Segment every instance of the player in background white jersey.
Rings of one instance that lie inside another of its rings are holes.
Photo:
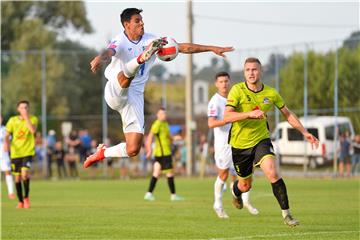
[[[0,115],[0,125],[1,123],[0,130],[0,162],[1,172],[5,172],[5,179],[8,191],[8,197],[11,199],[15,199],[14,188],[14,184],[13,177],[11,173],[11,163],[10,159],[9,152],[4,150],[4,144],[6,132],[5,126],[2,125],[2,118]]]
[[[223,190],[226,185],[226,181],[233,165],[231,147],[228,143],[228,135],[231,127],[231,123],[226,123],[223,119],[226,103],[228,93],[230,89],[230,75],[226,72],[218,72],[215,77],[215,85],[217,89],[217,93],[214,94],[210,100],[208,106],[208,127],[214,129],[214,157],[216,166],[218,170],[218,175],[214,185],[214,197],[215,199],[213,207],[219,218],[227,218],[229,217],[224,210],[222,203]],[[250,213],[255,215],[258,214],[258,210],[251,205],[249,199],[249,192],[242,194],[243,203]]]
[[[105,71],[105,75],[108,80],[105,88],[105,92],[104,96],[107,103],[111,108],[119,112],[122,118],[124,135],[126,142],[110,147],[100,144],[96,153],[88,157],[83,166],[87,167],[97,161],[101,161],[106,157],[131,157],[136,156],[139,152],[143,141],[144,127],[144,86],[149,77],[149,71],[153,64],[156,58],[155,54],[162,46],[166,44],[165,40],[144,32],[144,23],[141,14],[142,10],[135,8],[127,8],[120,15],[124,31],[112,40],[107,49],[91,61],[91,69],[94,73],[100,68],[101,64],[111,59],[111,63],[107,67]],[[189,43],[179,43],[179,52],[187,54],[205,52],[212,52],[223,57],[225,52],[233,51],[233,47],[226,47],[208,46]]]

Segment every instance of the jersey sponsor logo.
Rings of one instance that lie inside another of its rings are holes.
[[[267,97],[265,97],[263,101],[264,104],[270,104],[270,99]]]
[[[248,102],[251,102],[251,99],[249,95],[246,95]]]
[[[132,49],[133,48],[128,48],[129,53]]]

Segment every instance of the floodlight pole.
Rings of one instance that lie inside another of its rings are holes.
[[[42,95],[41,99],[41,107],[42,111],[41,115],[42,131],[42,136],[43,162],[43,172],[44,176],[50,176],[48,170],[48,164],[47,143],[47,126],[46,117],[47,115],[46,108],[47,103],[46,94],[46,52],[47,51],[43,50],[41,52],[41,78],[42,84],[41,91]]]
[[[337,119],[338,115],[338,46],[336,41],[335,52],[335,59],[334,66],[335,70],[334,75],[334,115],[335,121],[333,143],[333,152],[334,150],[333,159],[333,173],[335,177],[337,173],[337,163],[338,157],[337,152],[338,144],[337,146],[338,138],[338,133],[339,135],[338,127],[338,123]]]
[[[306,123],[308,115],[308,71],[308,47],[305,43],[304,63],[304,97],[303,101],[304,107],[304,123],[303,123],[306,130]],[[305,138],[304,139],[304,159],[303,168],[304,174],[307,174],[308,161],[309,159],[307,155],[307,142]]]
[[[193,61],[192,54],[188,54],[188,58],[187,75],[185,85],[185,95],[186,127],[186,155],[187,161],[186,170],[188,176],[192,176],[193,170],[194,151],[193,146],[193,130],[194,126],[193,117],[193,98],[192,75],[192,69]],[[193,25],[192,6],[192,1],[190,0],[186,3],[188,3],[188,42],[191,43],[193,42],[192,25]]]

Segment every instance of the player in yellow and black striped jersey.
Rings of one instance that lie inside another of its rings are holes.
[[[6,151],[10,151],[11,162],[13,175],[15,176],[15,184],[19,202],[16,208],[29,208],[30,206],[29,196],[30,182],[30,175],[29,171],[31,166],[32,159],[35,154],[35,134],[38,122],[38,118],[29,114],[29,102],[24,100],[17,103],[17,110],[19,115],[11,117],[8,121],[6,125],[5,145],[4,148]],[[24,196],[22,190],[22,181],[24,186]],[[12,137],[10,144],[10,136]]]
[[[231,122],[232,126],[229,133],[229,143],[232,147],[233,163],[239,179],[233,184],[233,202],[236,208],[242,208],[241,194],[250,190],[252,182],[252,175],[254,166],[258,165],[263,171],[265,175],[271,183],[273,192],[282,210],[282,214],[284,219],[284,223],[290,226],[296,226],[300,222],[293,218],[289,209],[289,204],[286,187],[284,181],[278,174],[275,163],[275,157],[270,139],[270,134],[267,123],[267,112],[275,105],[291,125],[303,134],[306,140],[310,142],[314,147],[318,147],[319,141],[305,129],[295,114],[290,111],[286,106],[282,98],[276,90],[266,85],[261,82],[261,62],[256,58],[249,58],[245,60],[244,69],[244,73],[245,81],[237,84],[233,86],[228,95],[224,118],[225,122]]]

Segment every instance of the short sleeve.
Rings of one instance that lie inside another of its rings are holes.
[[[275,103],[275,106],[279,109],[283,108],[285,105],[284,101],[280,94],[276,91],[274,105]]]
[[[118,39],[114,39],[108,44],[107,49],[110,49],[114,51],[114,53],[117,53],[119,51],[120,47],[120,41]]]
[[[13,118],[10,118],[6,125],[6,131],[10,133],[13,133]]]
[[[159,133],[160,125],[160,120],[159,122],[158,120],[154,122],[151,128],[151,133],[155,134],[155,135]]]
[[[215,100],[214,102],[212,98],[208,105],[208,109],[207,113],[208,117],[217,117],[218,115],[218,110]]]

